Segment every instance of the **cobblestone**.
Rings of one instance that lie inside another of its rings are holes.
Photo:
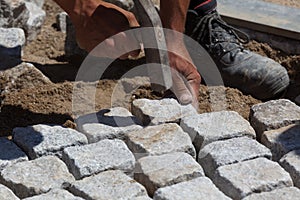
[[[52,189],[54,190],[50,190],[50,192],[36,196],[23,199],[24,200],[83,200],[82,198],[78,197],[76,197],[72,194],[66,190],[60,189]]]
[[[196,110],[190,105],[185,106],[181,105],[174,99],[151,100],[147,99],[138,99],[133,101],[132,106],[132,112],[143,124],[144,125],[158,125],[158,124],[174,122],[177,123],[179,122],[181,118],[197,114]]]
[[[277,161],[284,155],[293,150],[300,149],[300,125],[289,125],[291,126],[284,127],[276,130],[266,131],[263,133],[261,141],[264,145],[271,149],[273,155],[273,159]]]
[[[27,161],[28,159],[27,155],[20,149],[17,145],[6,138],[0,138],[0,171],[2,170],[6,167],[12,164],[23,161]]]
[[[136,180],[144,185],[147,189],[149,195],[152,196],[157,189],[163,187],[168,186],[202,176],[205,176],[202,168],[190,155],[185,153],[179,152],[180,153],[163,154],[165,155],[144,157],[138,160],[138,161],[134,176]]]
[[[142,198],[146,198],[147,194],[146,189],[140,184],[120,171],[116,170],[114,171],[113,170],[109,171],[103,172],[97,175],[85,178],[82,180],[77,181],[73,183],[69,190],[74,194],[83,198],[91,200],[120,200],[118,199],[127,200],[131,200],[138,197]]]
[[[208,177],[213,177],[215,171],[218,167],[222,166],[236,163],[244,161],[261,157],[271,158],[272,156],[270,150],[259,143],[257,141],[247,137],[241,137],[239,138],[235,138],[223,141],[219,141],[211,143],[205,146],[199,153],[198,158],[198,162],[200,163]]]
[[[295,186],[299,188],[300,188],[300,150],[294,150],[296,151],[292,151],[284,156],[280,161],[281,166],[288,172],[289,172],[293,180]]]
[[[293,124],[298,121],[300,121],[300,107],[298,106],[294,103],[286,99],[283,99],[279,100],[275,100],[255,105],[251,108],[250,117],[250,121],[257,134],[257,138],[260,139],[264,131],[272,130],[287,126],[291,124]]]
[[[236,137],[249,136],[247,137],[255,138],[255,132],[248,122],[237,113],[232,111],[222,111],[220,112],[216,112],[201,114],[183,118],[181,124],[181,126],[185,132],[189,133],[197,152],[206,145],[212,142],[220,140],[228,139]]]
[[[139,158],[143,156],[152,155],[159,155],[167,153],[176,152],[185,152],[189,154],[194,157],[197,155],[191,141],[189,135],[182,130],[181,127],[174,123],[165,124],[154,126],[150,126],[142,130],[135,131],[127,134],[126,137],[126,142],[128,146],[135,155],[136,158]]]
[[[58,158],[53,156],[47,156],[31,161],[26,161],[17,163],[6,168],[1,172],[0,183],[12,189],[15,194],[20,198],[24,198],[45,193],[54,188],[62,188],[64,184],[69,184],[75,180],[73,176],[69,173],[67,168],[65,164]]]
[[[34,159],[42,156],[51,155],[56,155],[60,157],[64,148],[80,145],[87,144],[87,139],[84,134],[80,133],[79,132],[69,128],[64,128],[60,126],[39,125],[30,126],[25,128],[15,128],[13,131],[13,141],[24,150],[31,159]]]
[[[117,140],[103,140],[99,142],[83,146],[71,147],[65,149],[62,158],[67,165],[70,171],[76,179],[81,179],[85,177],[89,176],[108,170],[116,169],[117,170],[121,170],[130,175],[132,174],[134,167],[135,163],[135,159],[133,155],[129,150],[124,142],[116,139]]]
[[[5,186],[0,184],[0,199],[3,200],[19,200],[19,199],[10,189]]]
[[[100,111],[101,112],[86,115],[79,117],[76,121],[77,126],[79,131],[83,132],[87,137],[90,143],[94,143],[104,139],[124,139],[126,133],[142,129],[142,126],[140,126],[138,121],[127,109],[119,107],[109,109]]]
[[[276,189],[276,190],[269,192],[263,192],[258,194],[254,194],[250,195],[243,199],[244,200],[294,200],[298,197],[300,196],[300,191],[298,188],[292,187],[288,187],[286,188]]]
[[[293,186],[292,180],[289,174],[277,163],[269,160],[265,158],[257,158],[257,159],[246,161],[240,163],[219,167],[216,171],[215,176],[213,180],[217,187],[227,195],[234,199],[240,199],[254,193],[265,192],[284,187],[288,187]]]
[[[156,200],[181,200],[185,199],[194,200],[229,200],[231,199],[224,194],[213,184],[211,180],[205,177],[201,177],[189,181],[180,183],[170,186],[158,189],[155,193],[153,199]]]

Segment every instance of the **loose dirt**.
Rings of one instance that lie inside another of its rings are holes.
[[[23,61],[32,63],[48,77],[54,83],[48,84],[37,84],[32,88],[17,87],[11,88],[11,92],[7,92],[1,95],[2,102],[0,116],[0,136],[10,135],[14,127],[31,125],[40,123],[55,124],[59,124],[74,128],[72,108],[72,97],[74,85],[86,84],[84,83],[74,83],[75,77],[80,64],[77,60],[69,60],[64,57],[64,46],[65,34],[57,30],[55,16],[62,11],[55,3],[50,0],[46,0],[44,7],[47,13],[47,17],[41,32],[36,40],[27,44],[24,50]],[[205,86],[201,84],[199,99],[199,109],[200,113],[213,111],[210,95],[217,90],[225,91],[226,95],[226,106],[228,110],[234,110],[240,113],[244,118],[248,119],[250,107],[255,104],[262,102],[252,97],[243,94],[236,89],[226,88],[209,89]],[[274,59],[287,68],[292,82],[290,87],[285,96],[286,97],[292,99],[299,94],[300,82],[300,55],[287,55],[277,50],[273,49],[267,44],[260,43],[253,41],[246,47],[256,52]],[[96,110],[111,108],[111,96],[116,85],[117,80],[122,73],[133,66],[138,65],[144,61],[116,61],[112,66],[111,71],[105,79],[99,81],[96,85],[97,90],[96,97]],[[134,98],[146,98],[155,99],[160,98],[163,96],[154,92],[146,85],[135,92]],[[0,89],[4,89],[8,85],[9,85],[5,77],[0,77]],[[300,6],[300,2],[291,0],[282,2],[287,3],[292,6]],[[89,101],[85,95],[80,96],[83,108]],[[86,87],[87,93],[91,92],[94,86],[91,82],[90,87]],[[273,2],[280,2],[282,1],[270,0]],[[35,78],[33,73],[31,80]],[[28,81],[27,78],[22,81]]]

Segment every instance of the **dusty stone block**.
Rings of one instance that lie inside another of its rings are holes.
[[[270,149],[273,155],[273,159],[277,161],[278,160],[284,155],[290,151],[298,149],[300,149],[300,125],[289,125],[291,126],[284,127],[276,130],[266,131],[263,134],[261,140],[262,144],[263,144]]]
[[[280,165],[288,172],[289,172],[293,180],[295,186],[299,188],[300,188],[300,150],[295,150],[297,151],[292,151],[280,159]]]
[[[9,140],[5,138],[0,138],[0,171],[4,169],[6,167],[13,164],[18,162],[27,161],[28,159],[27,155],[14,143]]]
[[[138,125],[139,123],[137,119],[126,109],[121,107],[116,107],[114,108],[102,110],[96,113],[86,114],[88,115],[80,116],[76,121],[77,127],[79,131],[83,132],[87,137],[90,143],[94,143],[104,139],[124,139],[126,133],[142,129],[142,126]]]
[[[234,199],[241,199],[249,195],[254,193],[267,192],[276,189],[284,187],[288,187],[293,186],[292,180],[289,174],[277,163],[269,160],[265,158],[259,158],[230,165],[224,166],[219,167],[216,171],[215,176],[213,179],[214,184],[223,192],[230,197]]]
[[[1,172],[0,179],[0,183],[12,189],[15,194],[20,198],[24,198],[33,196],[48,192],[51,189],[58,188],[62,188],[66,184],[70,184],[75,180],[73,176],[69,173],[67,167],[59,158],[52,156],[44,156],[46,157],[39,158],[35,160],[29,161],[20,162],[10,166],[6,168]]]
[[[197,114],[197,111],[194,109],[192,105],[187,105],[185,106],[181,105],[174,99],[151,100],[147,99],[138,99],[133,101],[132,106],[132,112],[143,124],[144,125],[158,125],[158,124],[174,122],[177,123],[179,122],[181,118]]]
[[[201,177],[189,181],[180,183],[170,186],[158,189],[155,193],[153,199],[156,200],[181,200],[185,199],[196,200],[203,200],[201,199],[210,200],[229,200],[231,199],[224,194],[213,184],[211,180],[205,177]]]
[[[24,1],[35,3],[38,7],[42,8],[44,4],[45,0],[26,0]]]
[[[60,189],[52,189],[54,190],[50,190],[50,192],[36,196],[31,197],[23,199],[24,200],[83,200],[82,198],[78,197],[76,197],[72,194],[66,190]]]
[[[163,124],[155,126],[151,126],[144,128],[146,129],[136,131],[126,134],[126,142],[129,148],[134,153],[136,158],[138,158],[149,155],[159,155],[174,152],[184,152],[189,154],[194,157],[197,155],[191,141],[189,135],[182,130],[180,126],[174,123],[170,123],[168,124]]]
[[[26,8],[24,0],[12,0],[14,1],[8,0],[1,0],[0,3],[1,3],[0,16],[0,27],[7,27],[5,28],[13,27],[17,27],[22,28],[22,25],[25,24],[29,17],[29,12]]]
[[[99,142],[83,146],[71,147],[65,149],[62,158],[69,168],[70,172],[74,175],[76,179],[81,179],[85,177],[93,175],[104,171],[113,169],[117,170],[121,170],[128,174],[132,174],[134,167],[135,163],[135,159],[133,155],[129,150],[124,142],[120,140],[107,140],[107,139]]]
[[[67,22],[68,14],[65,12],[60,12],[62,13],[57,14],[56,18],[56,22],[58,30],[64,33],[68,32],[67,31]]]
[[[251,138],[255,138],[255,133],[254,129],[250,126],[249,122],[243,118],[237,113],[232,111],[222,111],[220,112],[215,112],[196,115],[191,116],[183,118],[181,124],[182,129],[189,134],[192,140],[197,152],[206,145],[210,143],[215,141],[233,138],[238,137],[247,136]]]
[[[19,200],[19,199],[10,189],[5,186],[0,184],[0,195],[1,199],[6,200]]]
[[[258,139],[260,139],[264,131],[267,131],[281,128],[300,121],[300,107],[298,106],[294,103],[289,100],[285,99],[281,99],[279,100],[275,100],[255,105],[251,108],[250,115],[250,122],[257,134]]]
[[[213,177],[215,171],[218,167],[231,164],[237,163],[243,161],[254,159],[260,157],[265,157],[271,159],[272,155],[269,149],[259,143],[255,140],[247,137],[242,137],[238,138],[235,138],[227,140],[214,142],[207,145],[199,152],[198,157],[198,161],[203,168],[205,172],[208,177]]]
[[[120,200],[118,199],[130,200],[138,197],[142,197],[147,196],[146,189],[140,184],[120,171],[118,170],[113,170],[109,171],[103,172],[97,175],[85,178],[83,180],[77,181],[71,186],[69,190],[74,194],[81,197],[85,199],[96,200]]]
[[[244,200],[261,200],[259,199],[266,200],[295,200],[295,198],[300,196],[300,191],[298,188],[292,187],[287,187],[285,188],[277,189],[273,191],[269,192],[264,192],[250,195],[243,199]]]
[[[81,133],[75,130],[68,128],[64,128],[60,126],[39,125],[30,126],[25,128],[15,128],[13,131],[13,141],[24,150],[31,159],[34,159],[42,156],[51,155],[56,155],[60,157],[62,153],[63,149],[71,146],[75,146],[87,144],[87,138]]]
[[[136,180],[145,186],[147,190],[149,195],[152,196],[157,189],[163,187],[172,185],[181,182],[190,180],[204,175],[203,169],[193,158],[193,157],[185,153],[180,152],[176,153],[165,154],[158,156],[154,156],[144,157],[138,160],[138,161],[134,176]]]

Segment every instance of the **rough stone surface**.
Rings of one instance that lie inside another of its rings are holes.
[[[63,12],[59,13],[56,17],[56,21],[59,32],[60,31],[64,33],[68,32],[67,31],[67,22],[68,14],[66,12]]]
[[[0,184],[0,199],[3,200],[1,199],[6,200],[19,200],[19,199],[10,189],[5,186]]]
[[[143,197],[148,195],[145,188],[134,180],[118,170],[110,171],[103,172],[97,175],[85,178],[83,180],[77,181],[70,187],[70,191],[77,196],[87,199],[92,200],[117,200],[121,199],[126,200],[130,200],[134,199],[138,197]]]
[[[12,67],[20,63],[21,61],[22,51],[22,47],[25,43],[25,35],[23,30],[18,28],[0,28],[0,57],[6,59],[1,59],[0,62],[0,69],[4,69]]]
[[[132,106],[132,113],[145,125],[156,125],[168,122],[174,122],[178,123],[179,122],[181,118],[197,114],[196,110],[190,105],[185,106],[181,105],[174,99],[151,100],[147,99],[138,99],[133,101]]]
[[[68,171],[67,167],[59,158],[52,156],[47,156],[31,161],[26,161],[17,163],[6,168],[1,172],[0,179],[0,183],[7,186],[7,187],[12,188],[14,193],[20,198],[24,198],[48,192],[51,189],[57,188],[61,188],[65,184],[69,184],[73,182],[74,178]]]
[[[25,128],[15,128],[13,131],[13,141],[25,151],[30,158],[33,159],[43,156],[48,155],[56,155],[60,157],[62,153],[63,149],[71,146],[75,146],[87,144],[87,138],[81,133],[75,130],[68,128],[64,128],[60,126],[39,125],[30,126]]]
[[[184,152],[189,154],[194,157],[197,155],[191,141],[189,135],[182,130],[180,126],[174,123],[170,123],[168,124],[164,124],[155,126],[151,126],[144,128],[146,129],[136,131],[126,134],[126,142],[129,148],[134,153],[137,158],[149,155],[159,155],[174,152]]]
[[[196,115],[184,118],[181,123],[181,126],[185,132],[189,133],[190,136],[195,146],[197,152],[203,147],[208,144],[215,141],[233,138],[236,137],[249,136],[247,137],[255,138],[255,132],[248,122],[237,113],[233,111],[222,111],[220,112],[215,112]]]
[[[244,200],[294,200],[298,197],[300,196],[300,191],[298,188],[292,187],[288,187],[286,188],[276,189],[276,190],[269,192],[265,192],[257,194],[254,194],[250,195],[243,199]]]
[[[26,8],[25,3],[23,0],[12,0],[14,1],[8,0],[0,0],[1,9],[0,10],[0,27],[4,27],[9,28],[14,27],[18,27],[22,28],[22,25],[26,23],[26,22],[29,18],[29,12]]]
[[[135,163],[135,159],[133,155],[129,150],[124,142],[116,139],[117,140],[103,140],[99,142],[83,146],[73,147],[66,148],[63,153],[63,159],[68,166],[70,171],[75,177],[77,179],[79,179],[108,170],[116,169],[117,170],[121,170],[130,175],[133,171]]]
[[[155,193],[153,199],[156,200],[181,200],[185,199],[194,200],[229,200],[231,199],[224,194],[213,184],[211,180],[205,177],[201,177],[189,181],[180,183],[170,186],[163,188],[158,189]]]
[[[218,167],[257,158],[260,157],[265,157],[270,159],[272,156],[270,150],[256,141],[247,137],[241,137],[239,138],[235,138],[227,140],[214,142],[207,145],[199,152],[198,157],[198,161],[203,168],[207,176],[213,177],[215,171]]]
[[[294,103],[289,100],[285,99],[281,99],[279,100],[275,100],[255,105],[251,108],[250,116],[250,120],[251,124],[255,130],[259,140],[264,131],[272,130],[287,126],[291,124],[293,124],[298,121],[299,123],[300,119],[300,107],[298,106]]]
[[[28,159],[27,155],[14,143],[9,140],[5,138],[0,138],[0,171],[4,169],[5,167],[15,163],[23,161],[27,161]]]
[[[23,199],[24,200],[83,200],[82,198],[74,196],[74,195],[67,191],[62,189],[52,189],[54,190],[50,190],[50,192],[36,196]]]
[[[204,175],[203,169],[190,155],[185,153],[179,152],[180,153],[163,154],[165,155],[144,157],[138,160],[136,170],[134,176],[137,181],[141,183],[147,188],[148,194],[152,196],[157,189],[163,187],[172,185],[181,182],[193,179]]]
[[[42,8],[44,4],[45,0],[26,0],[24,1],[35,3],[38,7]]]
[[[295,186],[299,188],[300,188],[300,150],[295,150],[297,151],[293,151],[287,154],[283,157],[280,159],[280,163],[283,168],[288,172],[289,172],[293,180]]]
[[[142,129],[142,126],[138,126],[139,122],[127,109],[121,107],[113,108],[99,111],[99,112],[86,115],[79,117],[76,121],[77,126],[78,130],[84,133],[87,137],[90,143],[94,143],[104,139],[124,139],[126,133],[133,131]]]
[[[266,146],[271,149],[273,155],[273,159],[277,161],[278,160],[284,155],[290,151],[298,149],[300,149],[300,125],[289,125],[291,126],[284,127],[276,130],[266,131],[263,134],[261,140],[262,144]]]
[[[269,160],[265,158],[257,158],[257,159],[246,161],[240,163],[224,166],[219,167],[216,171],[215,176],[213,180],[216,186],[228,196],[234,199],[240,199],[245,197],[253,193],[257,193],[270,191],[278,188],[294,186],[292,180],[289,174],[277,163]]]

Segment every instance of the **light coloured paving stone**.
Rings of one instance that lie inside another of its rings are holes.
[[[300,150],[294,150],[296,151],[292,151],[280,159],[280,163],[283,168],[288,172],[289,172],[293,180],[295,186],[299,188],[300,188]]]
[[[158,125],[158,124],[174,122],[177,123],[179,122],[181,118],[197,114],[197,111],[196,111],[191,104],[185,106],[180,104],[174,99],[151,100],[147,99],[138,99],[133,101],[132,106],[132,112],[143,124],[144,125]]]
[[[300,121],[300,107],[298,106],[294,103],[289,100],[285,99],[281,99],[279,100],[275,100],[264,103],[259,104],[252,106],[250,114],[250,122],[257,134],[258,139],[260,139],[264,131],[272,130],[281,128]]]
[[[291,126],[284,127],[276,130],[266,131],[263,134],[261,139],[261,143],[263,144],[270,149],[271,149],[273,155],[273,159],[277,161],[278,160],[284,155],[293,150],[300,149],[300,125],[289,125]]]
[[[172,185],[180,182],[187,181],[198,177],[205,176],[202,168],[193,158],[193,157],[188,154],[180,152],[175,153],[167,154],[157,156],[152,156],[144,157],[138,160],[137,165],[134,176],[136,180],[145,186],[147,190],[149,195],[152,196],[157,189],[163,187]]]
[[[196,153],[190,138],[188,134],[183,131],[180,126],[174,123],[166,123],[168,124],[163,124],[155,126],[151,126],[144,128],[146,129],[136,131],[126,134],[126,142],[130,150],[134,153],[136,158],[139,158],[144,156],[153,155],[159,155],[174,152],[184,152],[189,154],[195,158]]]
[[[10,189],[5,186],[0,184],[0,199],[3,200],[19,200],[19,199]]]
[[[183,118],[181,122],[181,126],[185,132],[189,134],[195,146],[197,152],[206,145],[210,143],[215,141],[233,138],[238,137],[247,136],[251,138],[255,138],[255,133],[254,129],[250,126],[249,122],[242,117],[237,113],[233,111],[220,111],[222,112],[203,113],[205,114],[194,115],[189,117]]]
[[[24,1],[35,3],[38,7],[42,8],[44,4],[45,0],[26,0]]]
[[[219,190],[212,182],[209,178],[204,177],[200,177],[189,181],[180,183],[170,186],[158,189],[155,193],[154,196],[153,200],[181,200],[185,199],[194,200],[230,200],[230,198],[228,197]]]
[[[69,190],[74,194],[81,197],[85,199],[94,200],[120,200],[118,199],[127,200],[131,200],[138,197],[142,197],[147,196],[146,189],[140,184],[120,171],[118,170],[111,170],[109,171],[103,172],[97,175],[85,178],[72,184]]]
[[[242,199],[245,200],[295,200],[295,199],[300,197],[300,191],[298,188],[294,187],[287,187],[285,188],[277,189],[273,191],[269,192],[263,192],[258,194],[254,194],[250,195],[245,198]]]
[[[106,139],[119,139],[123,140],[126,133],[142,129],[143,127],[137,124],[140,124],[136,118],[125,108],[119,107],[114,108],[102,110],[96,113],[93,113],[82,116],[77,119],[76,122],[78,130],[82,132],[87,136],[89,143],[94,143]]]
[[[214,142],[207,145],[199,152],[198,157],[198,161],[203,168],[205,173],[208,177],[213,177],[215,171],[218,167],[222,166],[236,163],[260,157],[265,157],[269,159],[272,157],[270,150],[255,140],[247,137],[241,137],[239,138],[235,138],[227,140]]]
[[[0,171],[4,169],[6,167],[13,164],[18,162],[27,161],[28,159],[27,155],[14,143],[6,138],[0,138]]]
[[[75,180],[73,176],[69,173],[66,165],[58,158],[54,156],[44,156],[46,157],[39,158],[35,160],[29,161],[20,162],[10,166],[6,168],[1,172],[0,179],[0,183],[12,189],[15,194],[20,198],[24,198],[33,196],[48,192],[51,189],[57,188],[61,188],[66,185],[71,183]]]
[[[65,12],[60,12],[62,13],[58,13],[56,17],[56,22],[58,30],[64,33],[68,32],[67,31],[67,22],[68,14]]]
[[[265,158],[258,158],[256,159],[230,165],[224,166],[219,167],[216,171],[215,176],[213,179],[214,184],[223,192],[230,197],[234,199],[240,199],[245,197],[253,193],[257,193],[270,191],[278,188],[294,186],[292,180],[289,174],[277,163],[269,160]]]
[[[89,176],[108,170],[121,170],[127,174],[131,175],[133,171],[135,163],[135,159],[133,155],[122,140],[107,140],[107,139],[99,142],[83,146],[72,147],[66,148],[63,152],[63,156],[62,158],[69,168],[70,172],[74,175],[76,179],[81,179],[85,177]]]
[[[50,192],[36,196],[23,199],[24,200],[83,200],[82,198],[78,197],[75,196],[66,190],[60,189],[52,189],[54,190],[50,190]]]
[[[63,149],[72,146],[76,146],[83,145],[88,143],[87,139],[84,134],[72,129],[59,126],[39,125],[30,126],[25,128],[15,128],[13,131],[13,141],[26,152],[29,157],[33,159],[43,156],[50,155],[56,155],[60,157],[62,153]]]

